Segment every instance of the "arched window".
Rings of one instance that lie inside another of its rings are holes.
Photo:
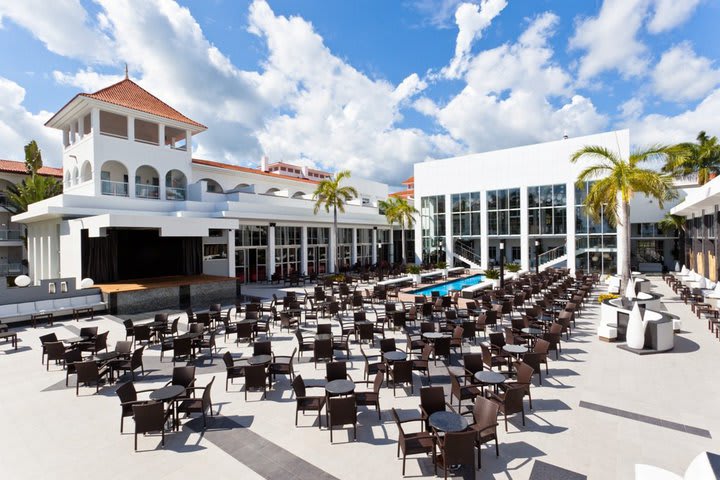
[[[81,170],[81,180],[80,178],[81,183],[83,183],[91,180],[92,178],[92,167],[89,161],[86,160],[83,164]]]
[[[128,171],[124,164],[118,161],[112,160],[104,162],[101,168],[101,192],[103,195],[122,196],[128,196]]]
[[[144,165],[137,168],[135,175],[135,196],[139,198],[155,199],[159,199],[159,174],[155,168],[147,165]]]
[[[167,172],[165,181],[166,185],[166,199],[169,200],[180,200],[178,201],[186,200],[187,179],[184,173],[178,170],[171,170]]]
[[[207,186],[206,191],[210,193],[223,193],[223,189],[221,185],[216,181],[212,179],[206,178],[203,179],[199,181],[205,181],[207,182]]]
[[[296,199],[304,199],[306,194],[305,192],[299,191],[293,194],[291,198]]]

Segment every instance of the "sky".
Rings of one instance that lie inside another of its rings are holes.
[[[716,135],[720,109],[720,44],[714,40],[720,15],[718,0],[360,0],[0,0],[0,158],[22,160],[24,144],[34,138],[40,143],[46,165],[61,165],[61,135],[42,124],[77,93],[95,91],[123,79],[126,63],[132,80],[209,129],[194,138],[194,157],[257,167],[261,156],[330,170],[351,169],[352,174],[397,185],[411,174],[414,162],[498,149],[629,127],[632,144],[639,147],[693,140],[701,129]]]

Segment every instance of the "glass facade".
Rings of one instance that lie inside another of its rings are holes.
[[[307,251],[307,262],[308,274],[321,274],[327,272],[327,258],[330,230],[329,228],[315,227],[307,227],[308,242]]]
[[[587,214],[583,206],[589,190],[594,182],[586,182],[581,189],[576,187],[576,203],[575,207],[576,221],[575,237],[577,253],[576,258],[576,269],[588,272],[609,274],[617,272],[617,244],[616,229],[609,224],[602,212],[600,221],[596,222]]]
[[[283,226],[281,227],[275,227],[275,273],[283,276],[300,273],[300,266],[301,258],[300,254],[301,242],[301,227],[295,227]]]
[[[422,240],[422,248],[423,262],[434,263],[445,260],[445,253],[444,240],[446,231],[445,224],[446,208],[444,195],[437,196],[422,197],[420,202],[421,206],[420,213]]]
[[[481,232],[481,209],[480,192],[469,192],[467,193],[453,194],[451,198],[452,206],[452,237],[461,237],[480,236]]]
[[[243,282],[255,282],[265,280],[267,276],[266,263],[267,265],[267,238],[268,226],[263,226],[241,225],[235,232],[235,239],[236,253],[235,257],[236,277]]]
[[[520,188],[515,189],[493,190],[487,192],[487,204],[488,236],[520,235]]]
[[[555,185],[535,186],[528,188],[528,230],[530,235],[565,235],[567,230],[566,205],[566,185],[562,184]]]

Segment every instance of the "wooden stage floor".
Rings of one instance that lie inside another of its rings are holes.
[[[233,277],[229,277],[206,275],[192,275],[188,276],[175,276],[157,277],[142,279],[126,280],[117,282],[101,284],[95,284],[94,287],[100,288],[103,293],[117,293],[128,292],[151,289],[173,287],[183,285],[192,285],[222,282],[235,279]]]

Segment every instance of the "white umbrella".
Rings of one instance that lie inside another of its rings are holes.
[[[643,320],[641,312],[638,303],[635,303],[629,316],[627,329],[626,332],[626,342],[628,347],[639,350],[643,349],[644,345],[645,331],[646,325]]]
[[[699,289],[703,289],[707,288],[707,283],[705,278],[701,276],[698,282],[698,287]]]
[[[635,284],[634,280],[630,279],[626,287],[625,293],[625,297],[631,300],[635,298],[636,298],[635,289]]]

